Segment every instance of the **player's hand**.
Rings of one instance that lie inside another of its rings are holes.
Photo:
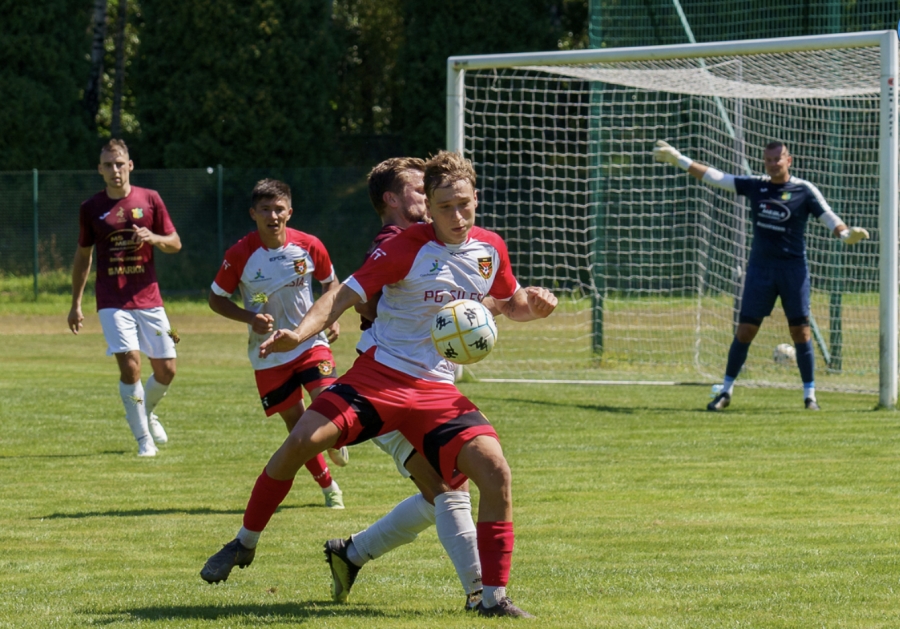
[[[153,246],[159,237],[149,229],[145,227],[136,227],[132,239],[133,241],[139,243],[147,243]]]
[[[72,307],[68,315],[68,326],[73,333],[77,335],[79,330],[83,328],[84,315],[79,307]]]
[[[299,346],[300,342],[300,338],[294,331],[285,329],[279,329],[271,337],[267,339],[260,345],[259,352],[259,358],[265,358],[274,353],[280,353],[290,351]]]
[[[267,334],[273,330],[274,319],[272,315],[265,313],[257,313],[254,318],[251,324],[252,331],[257,334]]]
[[[525,291],[529,309],[536,318],[546,318],[553,312],[558,304],[558,299],[552,292],[545,288],[537,287],[526,287]]]
[[[852,245],[869,238],[869,234],[866,229],[858,227],[850,227],[847,231],[846,235],[842,234],[841,239],[845,245]]]
[[[336,321],[333,325],[325,329],[326,337],[329,343],[333,343],[339,338],[340,332],[340,327],[339,322]]]
[[[667,163],[675,166],[679,166],[679,161],[682,157],[682,154],[676,149],[663,140],[657,140],[652,154],[656,162]]]

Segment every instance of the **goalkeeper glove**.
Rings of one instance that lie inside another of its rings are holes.
[[[852,245],[862,240],[869,239],[869,232],[863,228],[857,227],[850,227],[852,228],[845,229],[840,232],[840,239],[843,241],[845,245]]]
[[[683,170],[688,170],[694,161],[683,155],[676,149],[663,140],[657,140],[653,153],[654,159],[659,162],[666,163],[677,166]]]

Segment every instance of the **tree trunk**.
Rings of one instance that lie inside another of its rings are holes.
[[[116,138],[121,138],[121,115],[124,84],[125,68],[125,32],[127,20],[127,0],[119,0],[118,4],[115,36],[115,70],[111,125],[111,137]]]
[[[94,0],[94,8],[92,16],[92,30],[93,36],[90,57],[91,61],[90,72],[84,96],[84,104],[89,116],[92,125],[96,125],[96,119],[99,108],[102,82],[104,51],[104,43],[106,31],[107,0]]]

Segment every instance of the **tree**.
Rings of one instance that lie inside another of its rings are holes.
[[[142,132],[142,165],[158,167],[197,167],[221,163],[228,166],[319,166],[331,163],[335,138],[335,71],[338,55],[331,32],[331,1],[325,0],[198,0],[191,2],[160,0],[144,4],[142,41],[132,74]]]
[[[121,137],[121,128],[122,108],[125,74],[125,59],[126,55],[125,44],[125,35],[127,19],[127,0],[119,0],[117,9],[116,24],[114,35],[115,61],[115,70],[112,109],[110,132],[112,137],[117,138]]]
[[[86,55],[90,48],[88,28],[90,21],[91,0],[47,0],[37,3],[0,0],[0,13],[3,17],[3,27],[0,31],[0,170],[39,168],[72,168],[89,167],[96,159],[88,117],[82,105],[82,91],[87,83],[89,68]]]
[[[107,0],[94,0],[91,16],[91,30],[92,36],[90,54],[90,71],[83,101],[89,117],[92,122],[96,121],[99,109],[102,90],[102,81],[106,31],[107,7]]]

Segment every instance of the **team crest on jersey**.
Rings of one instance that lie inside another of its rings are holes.
[[[329,361],[322,361],[317,365],[319,373],[323,376],[328,376],[332,374],[334,370],[334,365]]]
[[[783,192],[781,196],[781,200],[787,201],[791,199],[792,194],[789,192]]]
[[[493,262],[491,257],[486,257],[477,259],[479,272],[484,279],[489,279],[493,272]]]
[[[305,258],[300,260],[295,260],[293,264],[296,275],[305,275],[307,272],[307,262]]]
[[[144,212],[143,208],[134,208],[131,210],[132,214],[132,218],[136,220],[139,219],[143,218],[144,214]]]
[[[117,218],[117,222],[124,222],[127,220],[124,215],[125,214],[125,210],[124,208],[120,208],[116,213]]]

